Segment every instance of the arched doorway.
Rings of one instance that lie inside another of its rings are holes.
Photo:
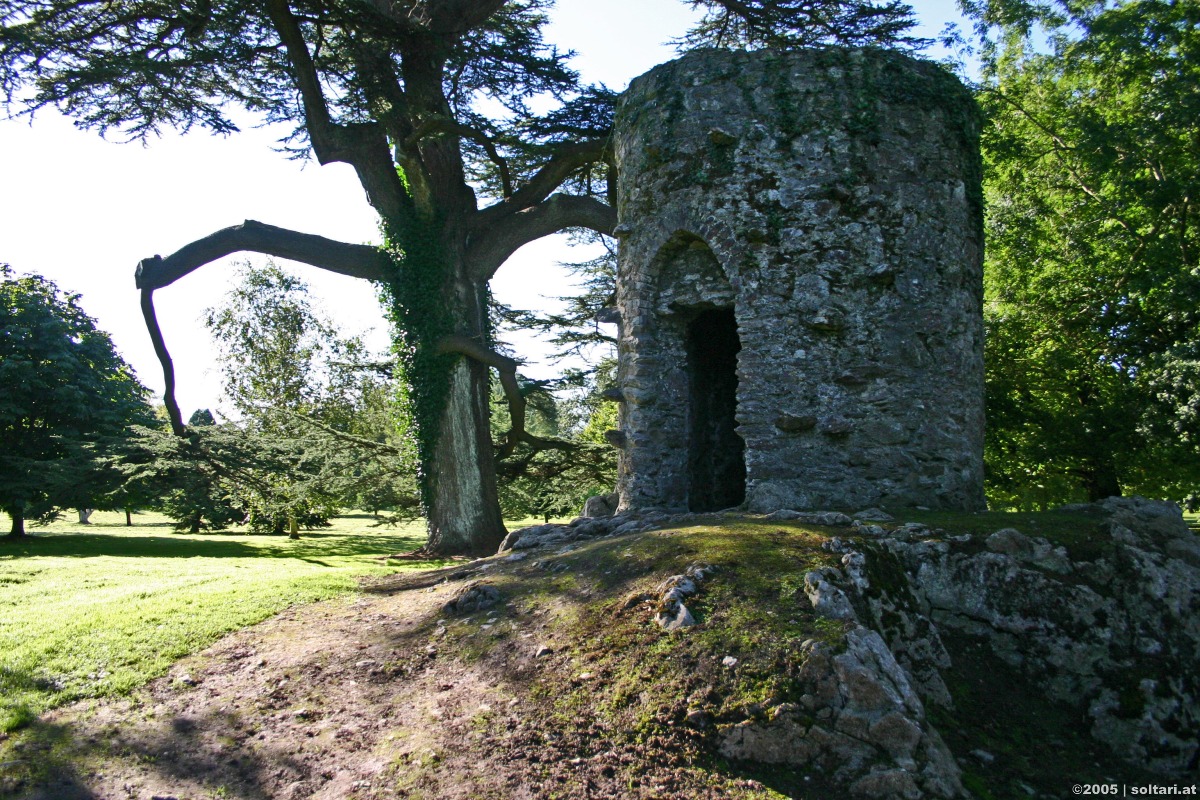
[[[744,501],[746,491],[745,444],[736,429],[737,391],[737,355],[741,348],[733,307],[699,311],[687,325],[686,341],[688,384],[688,508],[694,512],[715,511],[739,505]]]

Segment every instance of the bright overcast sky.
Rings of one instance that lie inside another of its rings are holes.
[[[50,111],[33,120],[0,120],[0,262],[11,264],[18,273],[41,273],[65,290],[81,294],[83,306],[113,338],[122,355],[155,393],[162,393],[162,376],[140,314],[132,271],[141,257],[170,253],[196,238],[248,219],[350,242],[378,242],[376,219],[350,167],[293,161],[272,150],[279,131],[252,128],[222,139],[200,131],[185,135],[167,135],[144,146],[102,140],[96,133],[76,130],[68,120]],[[693,16],[686,3],[670,0],[559,0],[547,40],[580,54],[574,64],[586,80],[622,90],[632,78],[675,56],[666,42],[684,32]],[[243,256],[212,263],[155,294],[156,308],[177,372],[177,396],[185,418],[198,408],[219,408],[220,380],[200,314],[219,302]],[[583,259],[567,250],[562,237],[551,237],[522,248],[499,272],[492,289],[499,300],[521,307],[546,306],[546,299],[569,294],[570,284],[558,261]],[[347,334],[375,330],[371,342],[386,347],[386,326],[370,284],[303,266],[297,267],[329,314]],[[947,21],[958,17],[952,0],[915,1],[923,35],[936,35]],[[529,366],[528,372],[543,376],[553,365]]]

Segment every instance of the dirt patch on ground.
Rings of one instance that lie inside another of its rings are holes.
[[[176,664],[168,674],[121,700],[82,703],[56,710],[7,743],[8,785],[0,793],[31,800],[162,800],[437,797],[442,798],[632,798],[779,797],[751,775],[714,760],[706,719],[689,727],[683,686],[633,685],[600,639],[621,628],[632,632],[631,653],[643,659],[666,635],[650,622],[654,608],[641,600],[646,590],[686,562],[690,547],[643,550],[632,537],[576,550],[475,563],[373,583],[359,595],[288,610]],[[501,595],[496,605],[454,612],[444,607],[467,587],[482,581]],[[622,683],[621,712],[604,713],[588,701]],[[679,667],[692,675],[721,668],[715,654],[709,667],[696,663]]]

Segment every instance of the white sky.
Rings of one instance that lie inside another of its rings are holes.
[[[248,219],[350,242],[378,242],[376,218],[349,166],[294,162],[272,149],[281,132],[252,128],[222,139],[198,130],[186,135],[169,134],[144,146],[107,141],[52,112],[43,112],[33,121],[0,119],[0,258],[20,273],[40,273],[81,298],[84,307],[113,338],[121,353],[155,394],[162,394],[162,376],[141,317],[132,273],[139,259],[156,254],[167,255],[192,240]],[[580,54],[574,63],[586,80],[622,90],[632,78],[675,56],[665,42],[683,33],[694,16],[685,3],[674,0],[559,0],[546,39]],[[205,308],[218,304],[234,273],[234,264],[249,254],[214,262],[154,294],[159,320],[175,363],[178,401],[186,419],[196,408],[219,408],[220,378],[200,316]],[[587,257],[568,251],[564,237],[550,237],[520,249],[499,272],[492,289],[498,300],[520,307],[547,307],[547,299],[571,293],[567,274],[556,263]],[[380,348],[386,347],[387,329],[371,284],[308,267],[297,267],[325,309],[347,334],[375,330],[370,340]],[[914,0],[922,35],[936,36],[946,21],[959,18],[953,0]],[[553,365],[531,363],[524,371],[542,378],[554,372]],[[537,342],[517,342],[523,356],[537,356]]]

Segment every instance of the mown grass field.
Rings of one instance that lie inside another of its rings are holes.
[[[126,527],[123,513],[96,512],[87,526],[64,520],[44,527],[28,526],[31,535],[23,540],[0,539],[0,733],[23,726],[44,710],[73,700],[123,693],[165,672],[173,661],[207,646],[224,634],[262,620],[294,604],[312,602],[354,590],[360,577],[436,565],[432,562],[383,562],[379,557],[415,549],[424,542],[423,522],[399,528],[373,527],[370,515],[340,516],[331,528],[305,533],[300,541],[237,531],[196,535],[174,533],[166,519],[154,514],[135,514],[133,527]],[[0,533],[8,531],[10,520],[0,513]]]

